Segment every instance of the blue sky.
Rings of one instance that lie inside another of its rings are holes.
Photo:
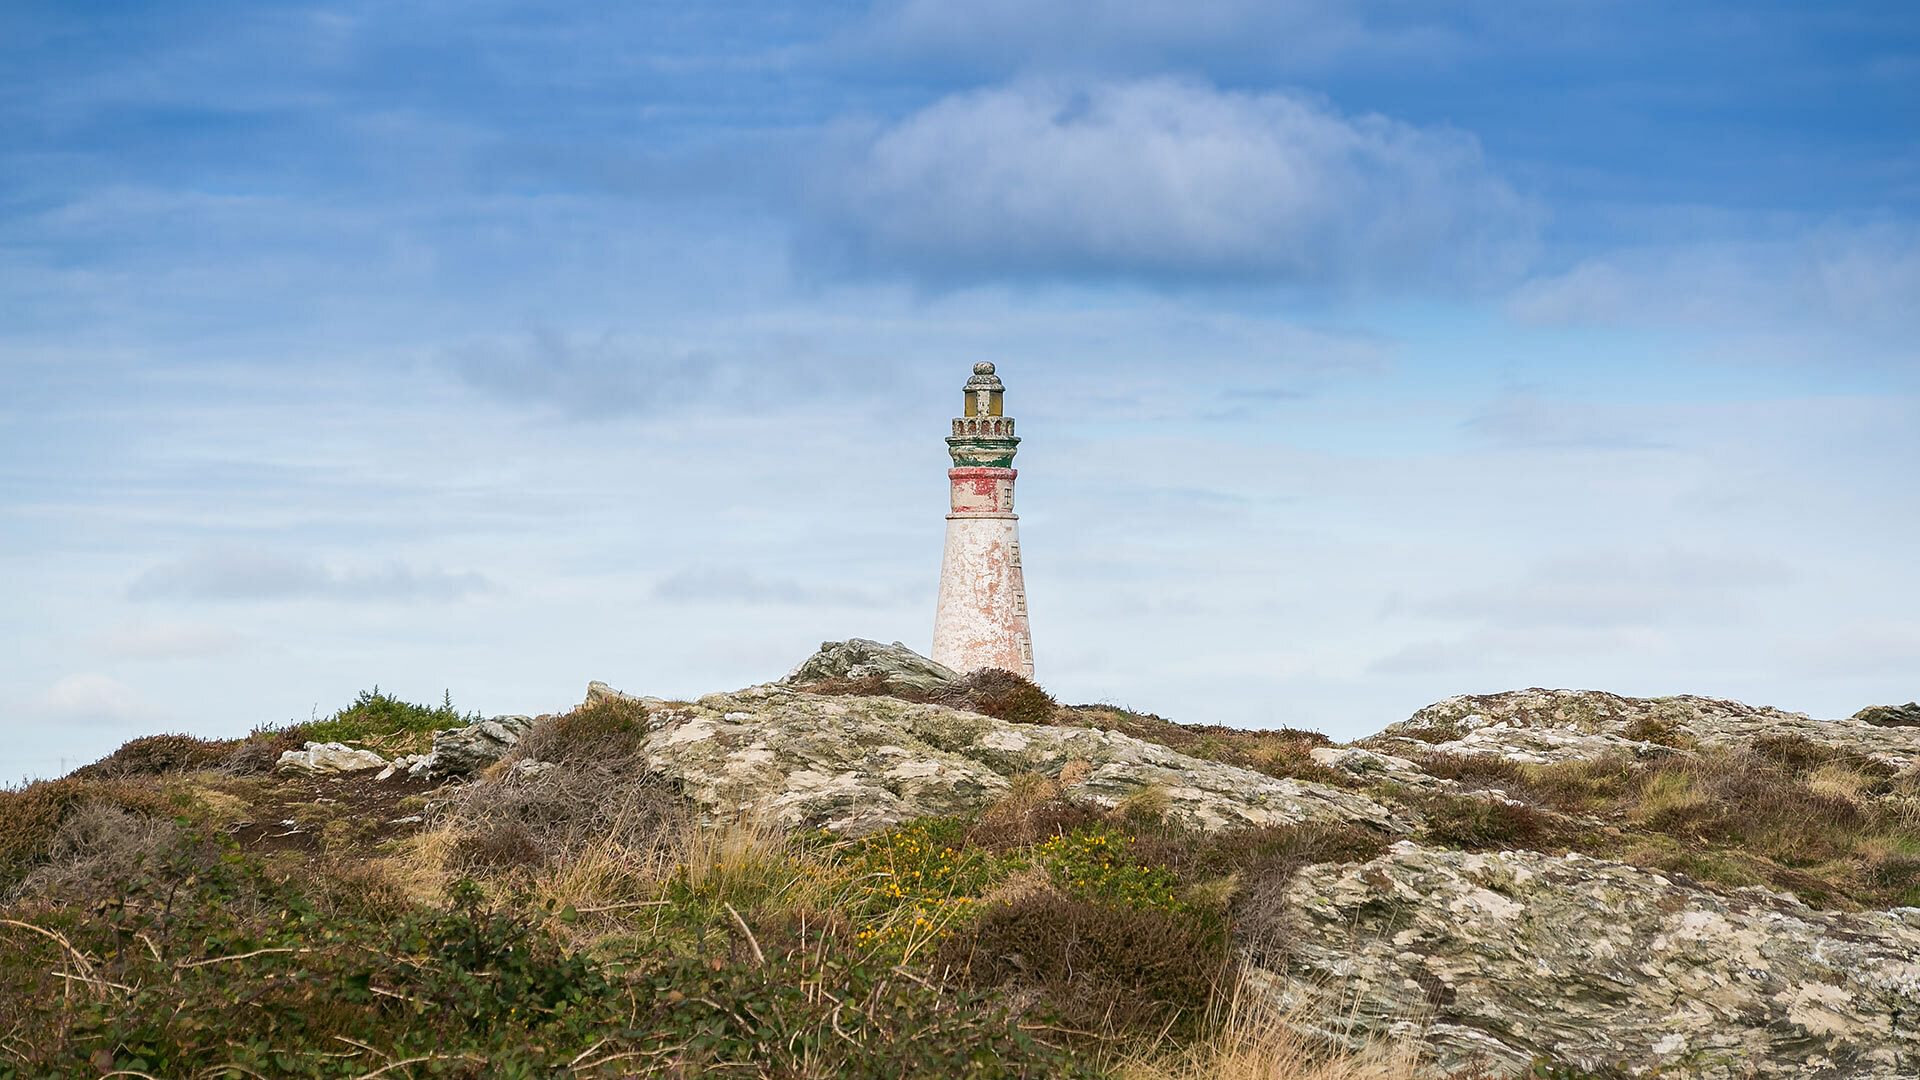
[[[1365,734],[1447,694],[1544,684],[1735,697],[1828,716],[1920,694],[1920,497],[1920,11],[1909,4],[1391,3],[1058,0],[773,4],[40,4],[21,1],[0,15],[0,776],[51,775],[154,730],[225,734],[330,711],[367,685],[497,713],[562,708],[596,677],[637,692],[684,696],[775,677],[824,639],[864,635],[927,646],[945,505],[943,430],[972,361],[998,361],[1023,431],[1023,523],[1040,680],[1068,701],[1110,700],[1188,720]]]

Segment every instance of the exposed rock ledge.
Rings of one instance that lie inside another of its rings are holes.
[[[1422,1035],[1436,1054],[1435,1074],[1472,1064],[1515,1073],[1543,1054],[1590,1069],[1609,1067],[1712,1080],[1754,1076],[1893,1080],[1920,1075],[1920,907],[1854,914],[1815,911],[1786,896],[1754,887],[1715,894],[1668,875],[1602,860],[1519,851],[1480,854],[1428,849],[1403,841],[1370,863],[1309,867],[1289,887],[1287,932],[1250,978],[1300,1016],[1316,1017],[1319,1032],[1357,1043],[1354,1034]]]
[[[770,685],[706,697],[686,707],[650,700],[648,751],[651,767],[682,784],[689,798],[714,813],[759,812],[785,822],[857,836],[922,816],[958,813],[981,807],[1007,792],[1011,775],[1037,773],[1058,777],[1064,769],[1067,795],[1110,807],[1149,785],[1165,791],[1170,819],[1200,828],[1314,821],[1349,823],[1395,832],[1410,830],[1413,819],[1357,792],[1201,760],[1120,733],[1084,728],[1016,724],[945,706],[908,703],[887,697],[823,696]],[[626,696],[596,684],[589,697]]]
[[[1430,705],[1362,742],[1390,753],[1438,752],[1468,755],[1493,755],[1530,764],[1592,759],[1619,752],[1645,758],[1681,752],[1686,746],[1742,748],[1761,736],[1794,736],[1905,770],[1920,761],[1920,728],[1878,726],[1858,719],[1816,720],[1803,714],[1690,695],[1648,699],[1626,697],[1599,691],[1533,689],[1486,695],[1460,695]]]

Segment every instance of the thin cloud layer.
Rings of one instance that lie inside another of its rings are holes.
[[[1323,70],[1342,61],[1428,61],[1460,55],[1482,27],[1472,11],[1445,11],[1338,0],[974,0],[963,5],[932,0],[883,0],[850,36],[859,54],[908,59],[919,69],[1006,72],[1052,67],[1108,71],[1183,69],[1200,66],[1288,73]]]
[[[241,551],[207,551],[153,567],[139,575],[127,588],[129,600],[259,601],[312,598],[372,602],[450,602],[489,590],[492,584],[479,573],[450,571],[436,568],[416,569],[397,562],[381,567],[339,567],[314,559]]]
[[[1516,289],[1507,304],[1510,315],[1524,322],[1543,325],[1595,325],[1724,327],[1775,326],[1813,321],[1869,332],[1920,333],[1920,231],[1904,226],[1887,225],[1873,228],[1812,228],[1783,238],[1632,249],[1584,259],[1563,272],[1539,277]]]
[[[66,722],[85,724],[114,725],[142,719],[151,715],[152,711],[135,691],[113,677],[98,672],[89,672],[61,678],[45,690],[38,703],[45,712]]]
[[[1311,97],[1285,92],[1241,93],[1165,78],[1087,85],[1033,81],[949,96],[871,135],[815,186],[817,222],[801,252],[840,260],[857,271],[900,271],[925,280],[1036,276],[1165,280],[1258,279],[1311,286],[1421,284],[1449,287],[1502,278],[1525,264],[1539,212],[1487,164],[1475,138],[1454,130],[1417,127],[1376,115],[1347,117]]]
[[[659,581],[651,591],[655,599],[680,604],[733,604],[753,606],[838,607],[873,608],[887,605],[887,599],[875,591],[825,582],[812,584],[793,579],[766,576],[741,567],[725,566],[698,566],[681,570]]]

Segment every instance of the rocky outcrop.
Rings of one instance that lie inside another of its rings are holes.
[[[385,768],[389,764],[385,758],[372,751],[353,748],[338,742],[310,742],[301,750],[290,750],[282,753],[275,765],[275,773],[313,776],[345,774]]]
[[[1858,757],[1877,760],[1899,771],[1920,762],[1920,729],[1878,726],[1860,719],[1818,721],[1803,714],[1702,697],[1633,698],[1597,691],[1532,689],[1487,695],[1461,695],[1432,704],[1362,742],[1375,749],[1403,755],[1435,752],[1468,755],[1492,755],[1528,764],[1592,759],[1615,753],[1647,759],[1707,747],[1740,748],[1763,736],[1793,736]]]
[[[533,720],[525,716],[510,715],[478,720],[464,726],[436,731],[433,737],[430,771],[437,776],[461,776],[468,775],[500,759],[513,749],[532,727]]]
[[[1575,855],[1553,856],[1524,851],[1472,854],[1400,843],[1370,863],[1308,867],[1290,884],[1275,949],[1255,950],[1251,981],[1307,1027],[1349,1045],[1384,1035],[1422,1037],[1433,1050],[1435,1076],[1468,1065],[1511,1076],[1541,1057],[1593,1070],[1617,1065],[1631,1072],[1716,1080],[1749,1077],[1899,1078],[1920,1075],[1920,908],[1852,914],[1815,911],[1786,896],[1755,888],[1717,894],[1661,873]]]
[[[1880,727],[1907,727],[1920,728],[1920,702],[1910,702],[1905,705],[1894,705],[1872,706],[1861,710],[1852,716],[1853,720]]]
[[[1061,778],[1068,796],[1110,807],[1148,787],[1164,794],[1168,818],[1201,828],[1312,821],[1350,823],[1399,833],[1411,828],[1412,819],[1361,793],[1201,760],[1120,733],[1086,728],[1017,724],[949,707],[867,696],[824,696],[775,685],[710,696],[682,708],[651,702],[646,749],[651,769],[679,783],[690,799],[713,813],[759,813],[787,823],[859,835],[922,816],[954,814],[979,808],[1006,793],[1011,775],[1034,773]]]
[[[824,642],[816,653],[798,666],[781,681],[781,685],[794,686],[834,679],[883,679],[895,689],[934,694],[960,679],[959,673],[916,653],[899,642],[888,645],[865,639],[850,639],[842,642]]]
[[[1441,781],[1421,770],[1415,762],[1405,758],[1350,746],[1314,747],[1308,754],[1314,763],[1343,772],[1358,780],[1369,782],[1388,781],[1415,787],[1430,787],[1442,785]]]

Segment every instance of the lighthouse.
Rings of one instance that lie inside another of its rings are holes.
[[[1004,669],[1032,679],[1034,668],[1014,495],[1016,472],[1012,465],[1019,440],[1014,433],[1014,420],[1004,413],[1004,386],[992,363],[977,363],[964,388],[963,415],[954,419],[947,442],[952,463],[949,473],[951,498],[931,658],[962,674],[986,668]]]

